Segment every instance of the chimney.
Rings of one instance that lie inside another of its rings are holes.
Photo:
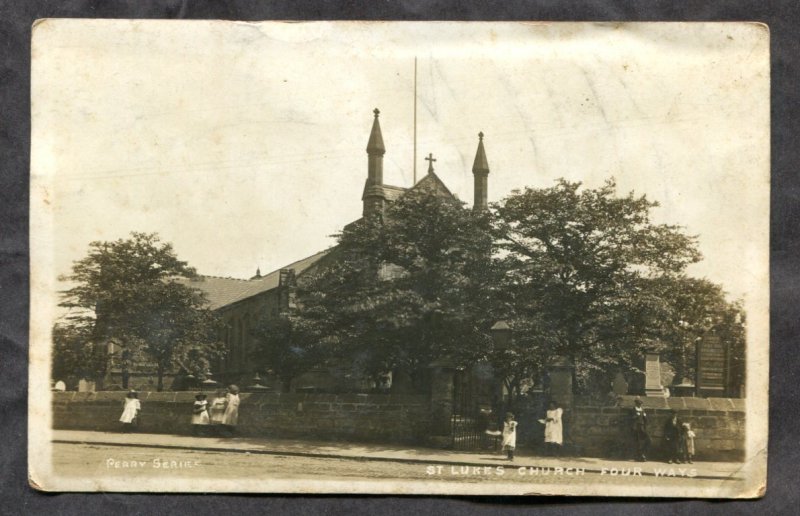
[[[472,170],[474,177],[474,198],[473,209],[476,211],[484,211],[488,209],[488,175],[490,171],[484,148],[483,141],[484,134],[479,131],[479,141]]]

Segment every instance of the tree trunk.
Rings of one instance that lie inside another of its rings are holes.
[[[93,370],[90,378],[95,382],[95,390],[100,391],[104,389],[104,381],[108,371],[108,364],[105,344],[94,342],[92,345],[92,354]]]
[[[286,378],[282,378],[281,381],[282,391],[283,393],[287,393],[291,392],[291,384],[292,380],[291,376]]]

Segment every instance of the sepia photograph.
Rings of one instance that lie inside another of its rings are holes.
[[[273,22],[42,19],[33,28],[31,101],[29,483],[41,491],[76,491],[539,495],[754,498],[765,494],[768,429],[770,131],[769,29],[759,23]]]

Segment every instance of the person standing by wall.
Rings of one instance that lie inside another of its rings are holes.
[[[673,410],[664,426],[664,432],[663,432],[666,451],[666,455],[668,463],[682,463],[681,457],[682,453],[682,430],[677,413]]]
[[[204,435],[209,424],[208,403],[206,399],[208,397],[203,393],[198,393],[195,397],[195,401],[193,405],[193,412],[191,420],[193,436]]]
[[[545,444],[545,448],[547,455],[554,456],[560,455],[563,442],[563,430],[562,421],[563,409],[557,406],[556,402],[550,401],[546,412],[544,438]]]
[[[650,445],[650,438],[647,429],[647,415],[642,405],[642,399],[636,398],[632,415],[632,426],[634,437],[636,451],[636,455],[635,459],[639,461],[646,461]]]
[[[233,384],[228,387],[228,392],[226,396],[227,402],[224,413],[222,423],[224,426],[226,434],[233,435],[233,434],[238,423],[238,409],[240,400],[239,397],[239,387]]]
[[[690,464],[693,463],[693,458],[695,454],[695,444],[694,440],[697,434],[693,431],[689,422],[682,423],[683,443],[683,457],[684,461]]]
[[[209,410],[209,418],[212,431],[213,434],[217,435],[221,434],[221,430],[226,409],[227,401],[226,391],[223,389],[219,389],[211,403]]]
[[[124,406],[123,411],[119,420],[122,424],[122,431],[128,433],[132,431],[133,426],[138,423],[138,416],[141,409],[141,404],[138,398],[138,393],[134,390],[130,390],[124,401]]]

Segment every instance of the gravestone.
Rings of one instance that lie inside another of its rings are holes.
[[[716,334],[708,333],[697,344],[696,388],[698,396],[711,397],[725,397],[725,381],[728,369],[727,364],[728,356],[727,347]]]
[[[665,392],[661,382],[661,375],[660,354],[654,351],[646,352],[645,363],[645,395],[649,397],[665,397]]]
[[[57,392],[62,392],[66,391],[66,385],[64,381],[58,380],[55,384],[53,390]]]
[[[620,396],[627,395],[629,386],[622,372],[617,372],[612,382],[612,391],[615,395]]]

